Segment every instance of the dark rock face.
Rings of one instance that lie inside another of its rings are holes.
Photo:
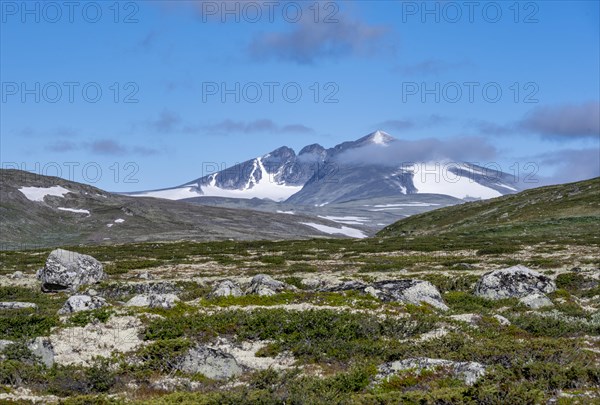
[[[556,290],[556,286],[553,280],[543,275],[524,266],[519,265],[505,269],[497,270],[484,274],[475,286],[475,294],[479,296],[494,300],[508,298],[522,298],[534,294],[541,294],[550,293]]]
[[[357,281],[346,281],[339,284],[332,286],[325,287],[320,289],[320,291],[331,292],[337,292],[353,290],[358,291],[364,292],[368,285],[364,283]]]
[[[48,292],[67,291],[76,292],[81,286],[93,284],[100,282],[104,277],[103,267],[101,263],[93,257],[61,249],[56,249],[50,253],[44,268],[39,271],[38,276],[42,284],[42,291]]]

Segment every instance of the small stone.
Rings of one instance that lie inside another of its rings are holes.
[[[15,271],[11,276],[12,279],[22,279],[24,277],[24,273],[20,271]]]
[[[494,317],[501,325],[506,326],[512,325],[511,324],[511,322],[506,318],[500,315],[493,315],[493,319]]]

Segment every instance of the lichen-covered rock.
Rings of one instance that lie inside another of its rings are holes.
[[[52,367],[54,363],[54,359],[55,355],[54,350],[52,343],[50,339],[45,337],[37,337],[28,344],[28,347],[32,354],[38,358],[40,362],[48,367]]]
[[[243,369],[232,355],[219,350],[203,346],[198,346],[189,350],[177,367],[180,371],[191,374],[200,373],[209,378],[222,380],[241,375],[243,373]]]
[[[494,300],[517,297],[515,298],[519,298],[538,293],[550,293],[556,290],[556,286],[553,280],[543,275],[524,266],[519,265],[505,269],[497,270],[484,274],[475,286],[475,295]]]
[[[222,280],[216,284],[213,290],[210,294],[211,297],[226,297],[228,296],[239,297],[245,294],[243,292],[238,284],[230,280]]]
[[[247,292],[249,294],[256,294],[260,296],[269,296],[274,295],[283,291],[289,288],[288,285],[280,281],[274,279],[268,275],[260,274],[253,277],[251,281],[250,286]]]
[[[469,385],[473,384],[480,378],[485,375],[486,369],[484,365],[476,362],[456,362],[442,359],[424,358],[410,358],[408,359],[385,363],[378,368],[378,373],[375,380],[382,380],[388,378],[400,371],[413,369],[418,371],[425,370],[433,370],[439,368],[447,369],[452,373]]]
[[[418,305],[424,303],[426,303],[440,310],[449,310],[448,306],[444,303],[443,299],[438,289],[429,282],[420,280],[403,279],[399,280],[393,280],[374,282],[366,292],[384,301],[390,302],[394,301]]]
[[[530,308],[535,309],[546,307],[553,306],[552,302],[546,295],[539,293],[535,293],[526,296],[519,299],[519,301],[525,305]]]
[[[0,302],[0,309],[37,309],[37,304],[33,303],[25,302]]]
[[[44,268],[38,272],[38,276],[42,284],[42,291],[48,292],[65,291],[77,292],[80,286],[94,284],[100,282],[104,277],[103,265],[97,260],[91,256],[65,250],[61,249],[57,249],[52,251],[48,257]]]
[[[15,271],[10,277],[13,279],[20,279],[24,278],[24,273],[21,271]]]
[[[107,305],[106,300],[102,298],[97,296],[81,295],[75,295],[68,298],[68,299],[63,306],[58,312],[60,314],[69,314],[89,310],[97,309]]]
[[[173,307],[180,299],[174,294],[141,294],[135,296],[128,301],[125,305],[131,307],[139,307],[160,308],[169,309]]]

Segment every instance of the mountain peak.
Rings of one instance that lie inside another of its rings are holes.
[[[387,133],[383,131],[379,130],[378,130],[373,133],[367,136],[367,137],[372,143],[380,145],[387,145],[387,144],[395,139]]]

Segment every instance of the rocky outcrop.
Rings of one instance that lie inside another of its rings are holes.
[[[256,294],[260,296],[270,296],[282,292],[287,289],[290,289],[290,286],[280,281],[276,280],[269,276],[265,274],[260,274],[253,277],[251,281],[250,286],[247,291],[248,294]]]
[[[420,372],[422,370],[432,370],[440,368],[449,370],[452,374],[461,379],[468,385],[472,385],[480,378],[485,375],[486,369],[484,365],[476,362],[456,362],[442,359],[422,358],[410,358],[408,359],[385,363],[378,368],[378,373],[375,380],[382,380],[388,378],[400,371],[411,370],[416,370]]]
[[[335,285],[322,288],[321,291],[330,292],[336,292],[347,291],[351,290],[360,291],[364,292],[368,285],[359,281],[351,280],[349,281],[345,281]]]
[[[429,282],[420,280],[402,279],[404,280],[392,280],[375,282],[364,291],[384,301],[389,302],[393,301],[413,304],[417,305],[425,303],[441,310],[447,310],[449,309],[445,303],[438,289]]]
[[[182,290],[172,282],[164,281],[152,281],[148,282],[111,283],[105,286],[97,292],[97,294],[107,299],[124,300],[134,295],[145,294],[179,294]],[[92,296],[88,289],[87,294]]]
[[[505,269],[497,270],[484,274],[475,286],[475,295],[494,300],[514,297],[519,298],[534,294],[541,294],[550,293],[556,290],[556,285],[551,279],[543,275],[524,266],[519,265]]]
[[[42,291],[48,292],[67,291],[76,292],[81,286],[93,284],[100,282],[104,277],[103,265],[97,260],[91,256],[65,250],[61,249],[56,249],[50,253],[46,262],[45,267],[38,272],[38,277],[42,283]]]
[[[141,294],[135,296],[128,301],[125,305],[131,307],[139,307],[160,308],[169,309],[173,307],[180,299],[174,294]]]
[[[183,372],[193,374],[200,373],[209,378],[214,379],[223,380],[243,374],[243,369],[232,355],[219,350],[203,346],[198,346],[189,350],[187,354],[182,359],[177,368]]]
[[[106,299],[97,296],[81,295],[74,295],[69,298],[58,312],[60,314],[69,314],[89,310],[97,309],[107,305]]]
[[[222,280],[216,284],[211,293],[210,292],[210,297],[226,297],[228,296],[239,297],[245,294],[243,292],[238,284],[230,280]]]
[[[421,280],[403,279],[397,280],[389,280],[376,282],[369,285],[359,281],[353,280],[343,282],[333,286],[322,288],[318,291],[335,292],[354,290],[369,294],[386,302],[397,302],[408,303],[418,305],[425,303],[429,304],[438,309],[445,310],[449,309],[445,303],[438,289],[429,282]]]
[[[0,302],[0,309],[13,309],[17,310],[22,309],[37,309],[37,304],[33,303],[25,302]]]

